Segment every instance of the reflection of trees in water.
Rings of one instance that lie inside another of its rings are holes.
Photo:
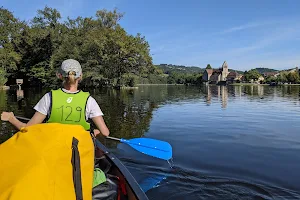
[[[102,89],[104,90],[91,91],[91,95],[96,99],[100,106],[104,114],[104,118],[106,123],[110,130],[112,136],[119,137],[129,138],[140,137],[148,130],[150,122],[152,118],[152,110],[156,107],[155,103],[148,100],[142,100],[142,101],[135,97],[136,90],[123,90],[119,91],[110,89]]]
[[[6,122],[2,122],[1,120],[0,127],[0,144],[4,141],[8,139],[9,137],[7,133],[6,135],[7,131]],[[3,110],[4,111],[7,106],[7,95],[6,91],[0,90],[0,112],[1,114]]]
[[[181,102],[189,100],[203,101],[208,105],[215,103],[221,104],[221,108],[226,108],[230,102],[240,99],[248,99],[254,101],[264,99],[263,102],[267,103],[268,98],[272,99],[277,98],[278,101],[283,100],[297,100],[293,102],[299,102],[300,90],[300,86],[282,86],[278,87],[262,86],[213,86],[213,85],[197,87],[191,86],[170,86],[163,85],[159,86],[141,86],[137,89],[123,90],[119,91],[107,88],[94,90],[90,90],[91,95],[97,100],[104,114],[104,118],[111,132],[112,136],[128,138],[141,137],[149,128],[153,111],[163,104]],[[6,91],[0,91],[0,111],[6,110],[12,111],[17,115],[30,118],[34,113],[33,107],[45,93],[49,91],[48,89],[29,89],[24,89],[24,98],[22,102],[18,104],[17,99],[18,99],[16,90]],[[8,123],[7,128],[14,129]]]
[[[259,86],[243,86],[242,89],[243,93],[248,97],[252,97],[252,99],[261,98],[261,97],[266,98],[275,98],[273,97],[282,98],[294,99],[299,99],[300,86],[279,86],[275,87],[265,86],[261,86],[257,85]]]
[[[293,99],[294,100],[300,100],[300,86],[284,86],[274,87],[259,85],[232,86],[205,85],[199,88],[201,92],[204,96],[204,100],[207,105],[211,105],[214,99],[221,103],[222,108],[226,108],[229,100],[233,100],[237,99],[246,98],[250,100],[250,101],[254,100],[254,101],[262,99],[269,99],[278,98],[284,100],[284,99],[289,100]]]

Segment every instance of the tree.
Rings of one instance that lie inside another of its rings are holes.
[[[282,72],[277,76],[277,80],[280,82],[284,83],[288,81],[287,77],[287,73],[283,72]]]
[[[18,44],[21,30],[22,30],[24,24],[14,17],[12,13],[6,9],[5,10],[2,6],[0,9],[0,65],[5,72],[6,73],[8,73],[8,75],[13,74],[13,72],[17,69],[17,65],[18,65],[21,59],[21,55],[16,51],[15,46]]]
[[[252,70],[247,71],[246,70],[244,74],[246,81],[250,81],[251,79],[256,80],[262,75],[255,69],[250,69]]]
[[[299,73],[297,72],[290,72],[287,76],[287,80],[290,82],[294,83],[298,83],[299,81]]]
[[[32,24],[34,28],[49,29],[54,29],[60,24],[59,21],[61,18],[61,14],[55,9],[45,6],[46,7],[42,10],[38,10],[37,12],[37,16],[33,18],[32,23]]]
[[[265,81],[268,83],[275,82],[279,81],[278,80],[276,77],[272,76],[268,76]]]
[[[6,75],[6,71],[0,66],[0,86],[3,86],[7,81]]]

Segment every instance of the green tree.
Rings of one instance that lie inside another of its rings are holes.
[[[283,72],[282,72],[277,76],[277,80],[280,82],[283,82],[284,83],[288,81],[287,77],[287,73]]]
[[[265,80],[266,83],[277,82],[278,80],[276,77],[272,76],[268,76]]]
[[[0,68],[0,86],[3,86],[7,81],[6,75],[6,71],[1,67]]]
[[[290,72],[287,76],[287,80],[292,83],[298,83],[299,81],[299,73],[297,72]]]
[[[250,69],[252,70],[247,71],[246,70],[244,74],[246,81],[250,81],[251,79],[256,80],[262,75],[255,69]]]
[[[9,75],[13,73],[17,68],[22,56],[16,51],[15,46],[18,44],[21,31],[24,26],[24,24],[14,17],[12,13],[6,9],[5,10],[2,6],[0,9],[0,65],[5,72]]]

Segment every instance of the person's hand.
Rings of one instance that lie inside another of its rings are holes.
[[[94,129],[93,132],[96,137],[98,134],[100,134],[100,131],[98,129]]]
[[[14,116],[13,112],[2,112],[1,116],[1,120],[4,121],[9,121],[13,116],[14,118]]]

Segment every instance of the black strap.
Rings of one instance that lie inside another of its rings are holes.
[[[83,200],[82,187],[81,174],[80,161],[80,157],[78,149],[78,145],[79,141],[74,137],[73,136],[72,145],[72,156],[73,174],[73,179],[76,196],[76,200]]]

